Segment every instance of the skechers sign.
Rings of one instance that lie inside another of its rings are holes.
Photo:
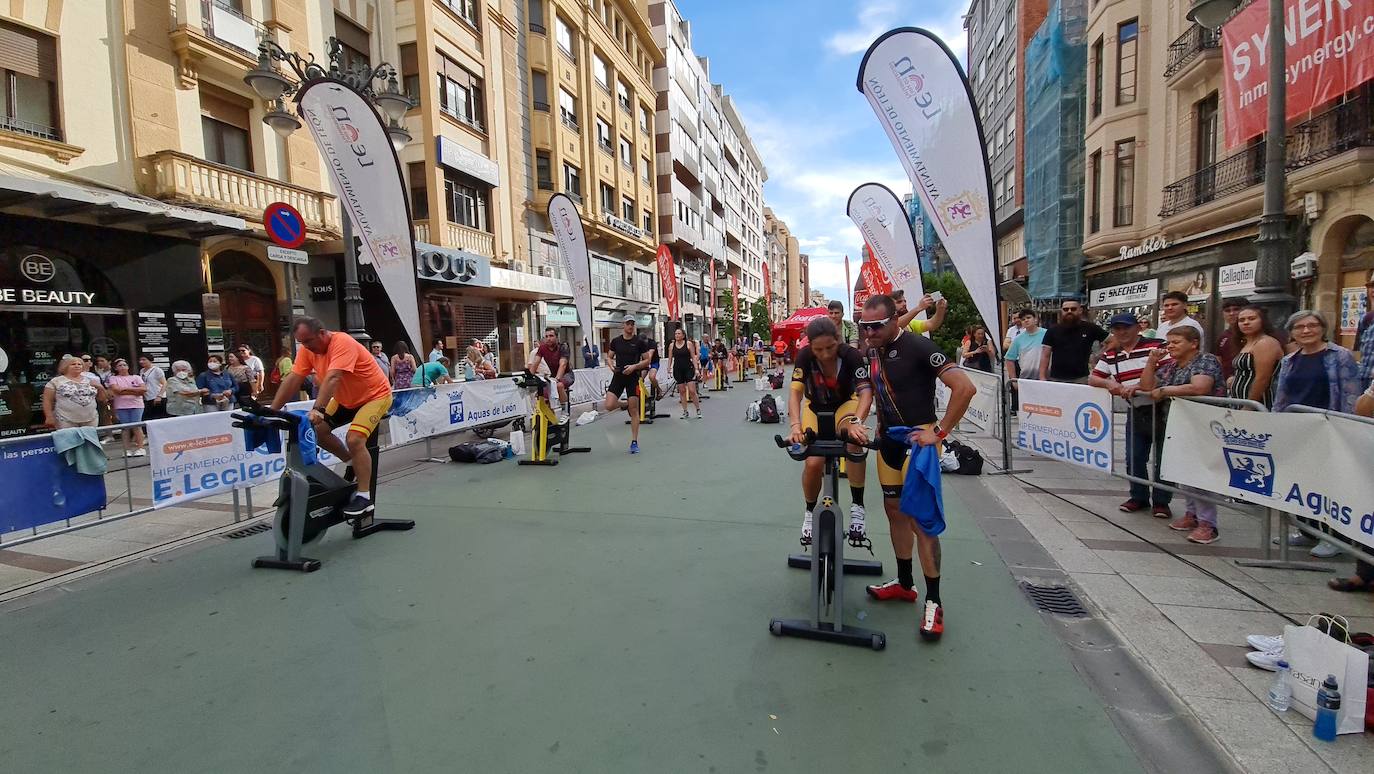
[[[1021,407],[1021,423],[1016,443],[1017,447],[1038,455],[1108,473],[1112,468],[1112,431],[1111,396],[1106,390],[1085,385],[1027,380],[1019,382]]]

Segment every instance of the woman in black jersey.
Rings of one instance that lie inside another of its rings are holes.
[[[688,406],[689,401],[695,406],[697,419],[701,419],[701,409],[697,390],[698,374],[698,350],[695,342],[688,340],[683,329],[679,327],[673,332],[673,339],[669,349],[674,380],[677,385],[683,419],[689,419]]]
[[[814,432],[817,428],[816,412],[835,412],[836,431],[845,430],[859,443],[866,443],[868,430],[864,425],[872,402],[872,393],[867,364],[859,351],[841,342],[837,328],[829,318],[818,318],[809,324],[805,332],[810,344],[799,350],[795,361],[789,396],[789,417],[791,421],[791,442],[805,443],[807,429]],[[862,461],[851,460],[846,467],[852,498],[849,532],[850,541],[855,543],[866,540],[864,501],[865,465]],[[803,546],[811,544],[813,511],[823,483],[824,459],[817,457],[806,459],[802,480],[803,492],[806,505],[801,540]],[[863,447],[851,445],[847,450],[852,454],[862,454]]]

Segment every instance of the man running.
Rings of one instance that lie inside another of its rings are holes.
[[[290,396],[297,395],[307,376],[314,374],[318,384],[317,396],[307,416],[315,430],[318,444],[343,461],[351,464],[356,475],[357,492],[344,509],[345,516],[357,518],[374,510],[371,493],[373,461],[366,448],[367,441],[392,405],[391,385],[366,347],[347,334],[328,331],[318,319],[302,316],[293,325],[293,336],[300,346],[290,373],[284,379],[275,394],[271,408],[280,410]],[[345,443],[333,435],[333,429],[349,424]]]
[[[836,431],[846,430],[859,445],[867,441],[866,421],[872,404],[872,394],[867,365],[860,351],[840,341],[838,332],[830,318],[820,318],[810,322],[805,330],[811,344],[798,352],[793,371],[789,398],[788,415],[791,420],[791,443],[806,443],[806,430],[817,431],[817,412],[834,412]],[[851,457],[846,467],[852,500],[848,538],[852,545],[867,545],[864,503],[865,464]],[[800,542],[804,546],[811,546],[814,509],[823,485],[824,458],[810,456],[805,462],[802,479],[803,493],[806,506]],[[846,450],[852,455],[863,455],[864,447],[850,444]]]
[[[624,406],[630,416],[632,439],[629,449],[630,454],[639,454],[638,435],[640,425],[638,387],[642,373],[649,368],[654,352],[647,339],[637,334],[635,317],[628,315],[623,319],[623,335],[610,340],[607,353],[613,358],[613,375],[608,385],[604,401],[604,411],[609,413]],[[621,396],[625,397],[625,403],[620,401]]]
[[[900,511],[900,500],[910,458],[907,444],[889,438],[886,431],[893,427],[912,427],[908,440],[912,447],[936,446],[961,419],[977,389],[931,340],[902,330],[894,300],[885,294],[868,298],[858,324],[869,350],[869,369],[879,415],[878,471],[899,577],[884,584],[866,587],[870,596],[877,600],[917,601],[913,572],[913,547],[919,554],[927,591],[926,603],[917,628],[922,639],[935,640],[943,634],[943,613],[940,594],[941,546],[938,536],[925,533],[914,516]],[[949,404],[943,418],[935,422],[935,383],[937,378],[950,389]]]
[[[570,416],[571,408],[568,391],[575,380],[570,364],[570,350],[566,343],[559,343],[555,329],[551,327],[545,329],[543,338],[532,353],[526,369],[533,373],[537,373],[542,362],[557,387],[557,393],[562,414],[565,419]]]

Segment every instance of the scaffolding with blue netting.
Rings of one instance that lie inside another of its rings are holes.
[[[1084,168],[1084,138],[1087,76],[1085,35],[1087,23],[1087,0],[1054,0],[1040,29],[1033,35],[1025,53],[1025,247],[1028,260],[1029,294],[1038,300],[1083,296]]]

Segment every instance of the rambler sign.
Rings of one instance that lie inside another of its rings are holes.
[[[1172,244],[1164,234],[1148,238],[1135,247],[1121,246],[1119,253],[1119,259],[1123,260],[1132,259],[1163,250]]]
[[[1089,306],[1095,309],[1153,304],[1156,300],[1158,289],[1158,278],[1152,278],[1147,280],[1090,290]]]

